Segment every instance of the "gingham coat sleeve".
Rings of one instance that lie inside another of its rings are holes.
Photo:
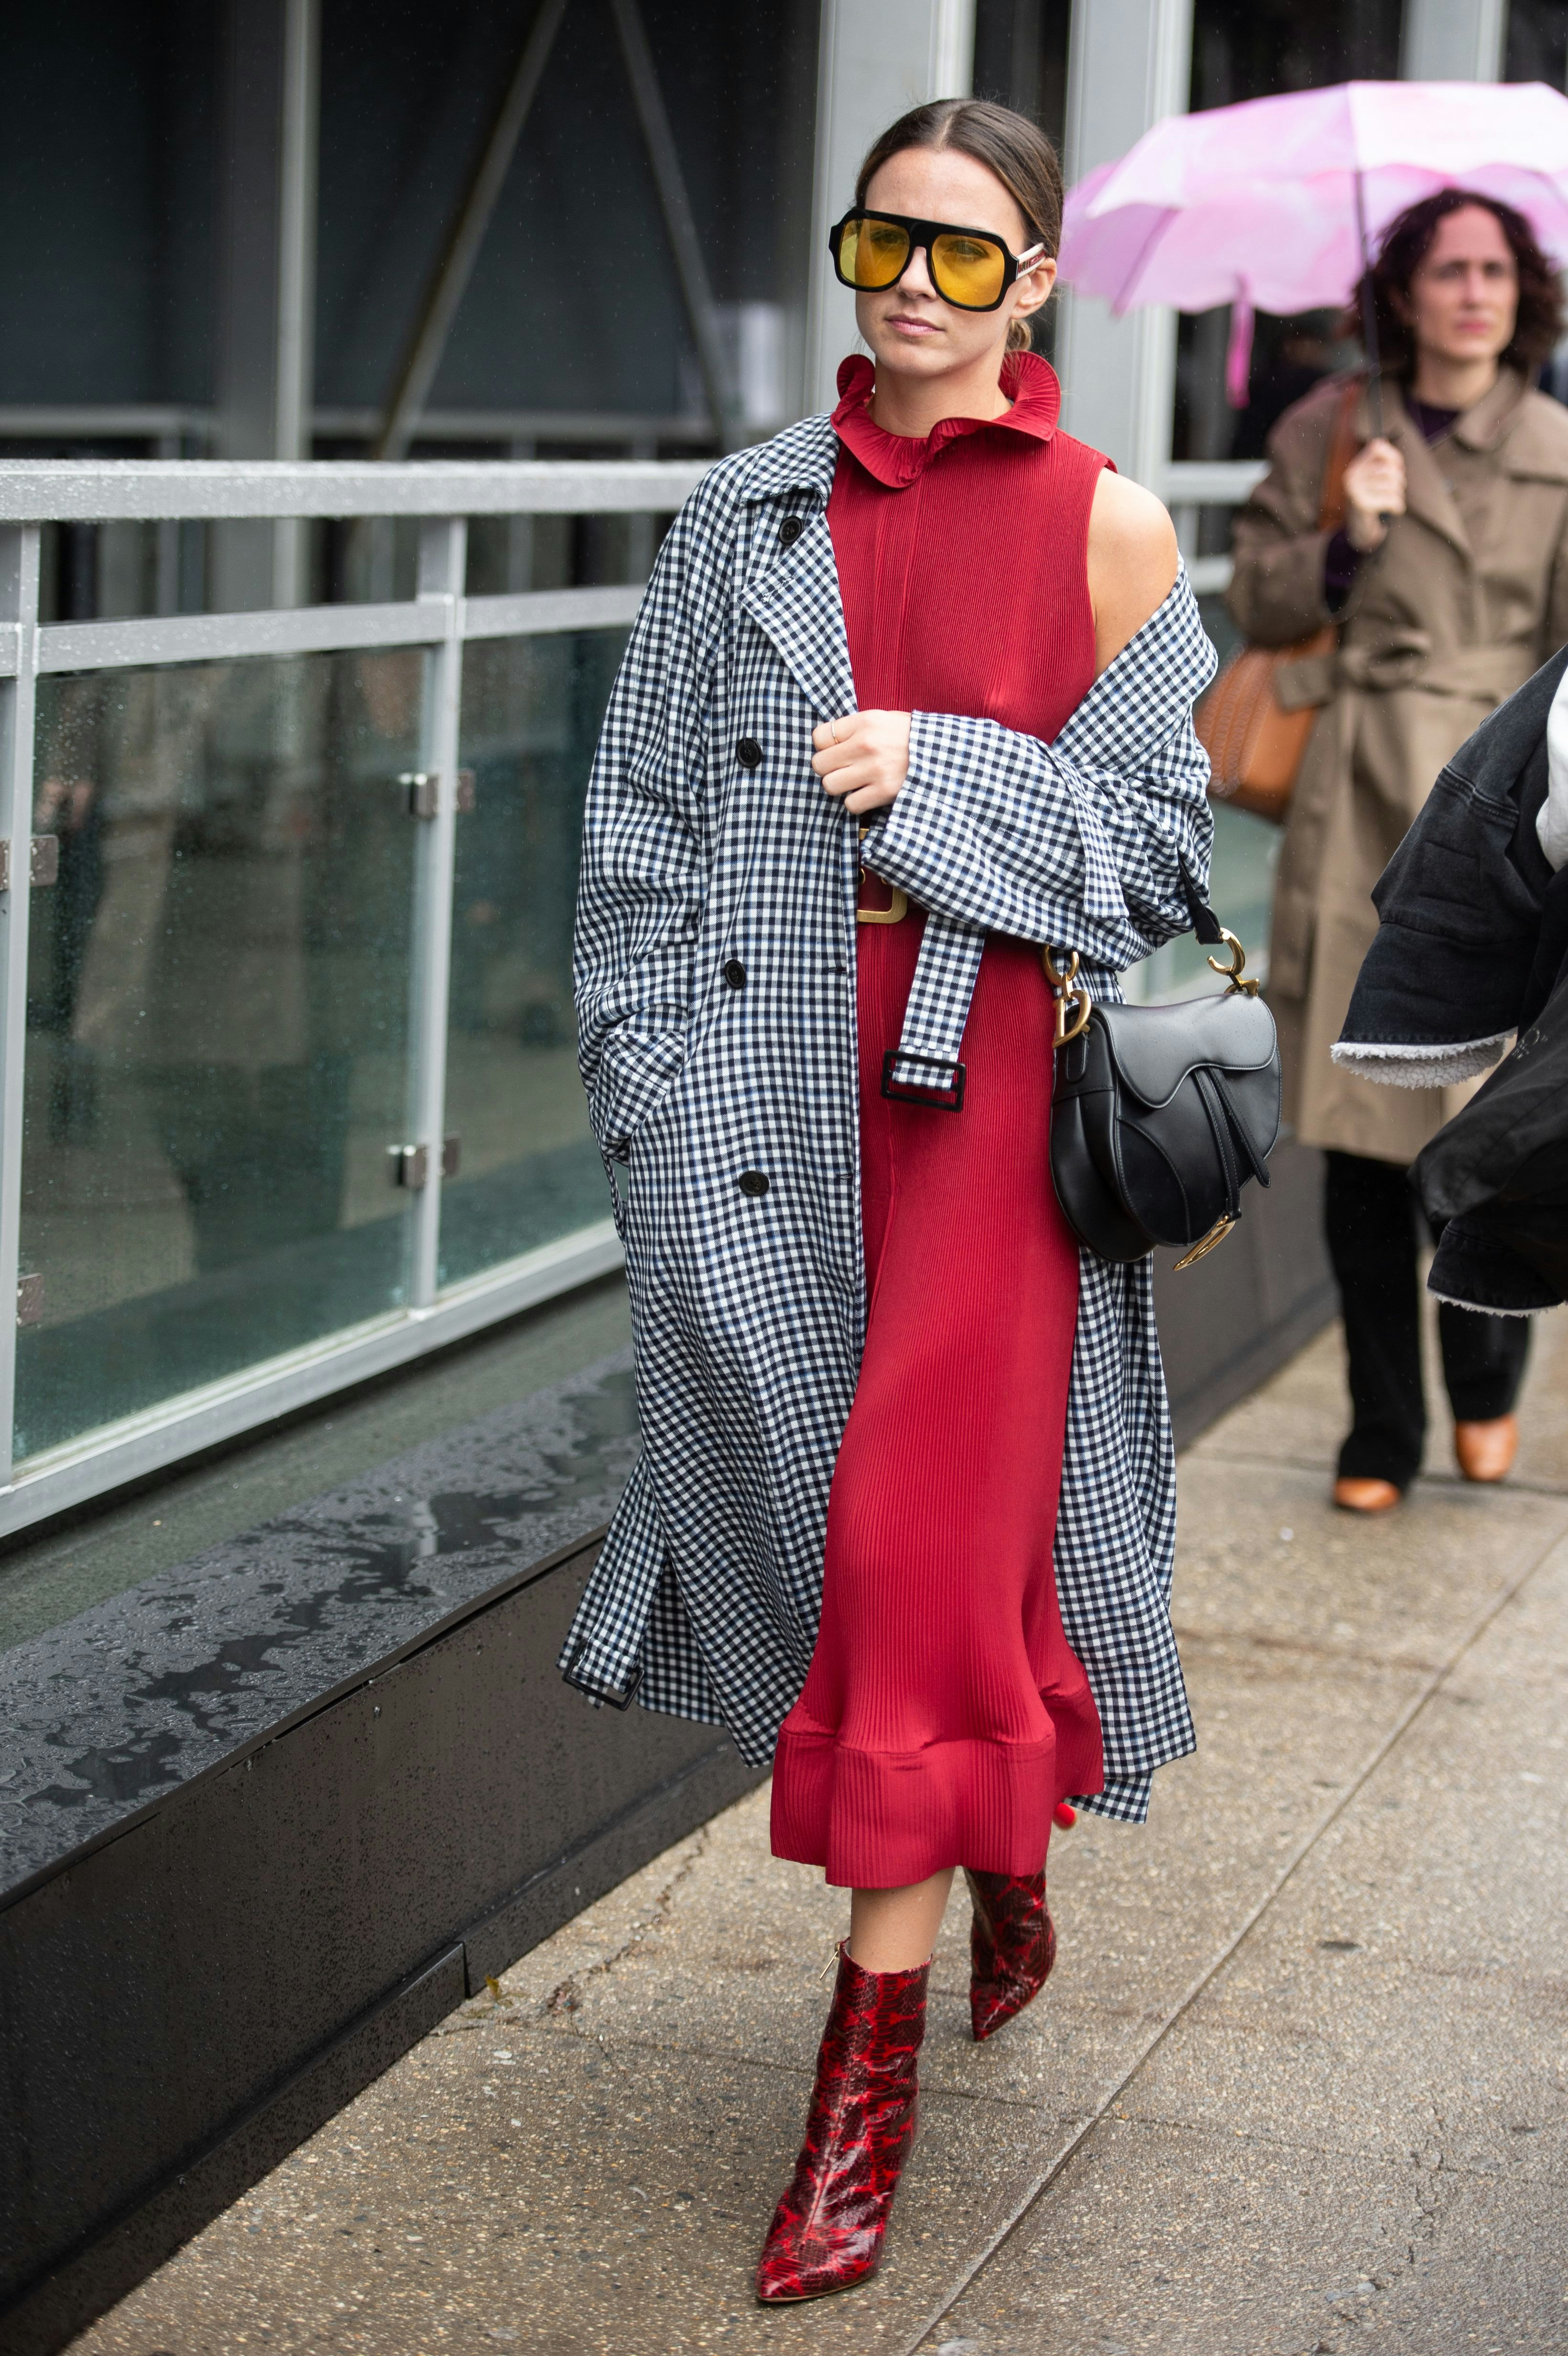
[[[1119,972],[1191,924],[1179,874],[1179,852],[1200,882],[1207,879],[1212,834],[1208,763],[1192,730],[1191,702],[1213,671],[1214,658],[1183,570],[1161,606],[1108,668],[1056,742],[1049,744],[989,720],[921,712],[912,714],[907,781],[865,846],[865,863],[923,905],[965,925],[1077,949],[1085,961]]]

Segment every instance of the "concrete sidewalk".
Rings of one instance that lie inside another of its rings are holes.
[[[582,1915],[456,2015],[80,2340],[81,2356],[219,2356],[228,2351],[525,2351],[532,2356],[657,2356],[705,2348],[965,2356],[1295,2356],[1355,2350],[1441,2356],[1568,2350],[1568,1321],[1540,1320],[1520,1472],[1500,1492],[1467,1489],[1445,1468],[1446,1432],[1402,1513],[1369,1526],[1331,1512],[1326,1485],[1342,1411],[1338,1338],[1328,1333],[1185,1457],[1176,1614],[1203,1747],[1157,1779],[1153,1823],[1142,1832],[1086,1818],[1052,1846],[1051,1883],[1062,1956],[1042,2000],[984,2049],[966,2037],[966,1908],[953,1904],[933,1973],[923,2126],[878,2280],[820,2306],[762,2312],[750,2297],[756,2248],[798,2142],[843,1899],[768,1855],[766,1793],[752,1797]]]

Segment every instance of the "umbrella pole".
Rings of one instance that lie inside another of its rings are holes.
[[[1381,369],[1374,297],[1371,279],[1371,263],[1366,221],[1362,173],[1358,169],[1355,175],[1355,198],[1358,235],[1362,263],[1361,284],[1361,320],[1364,352],[1369,370],[1369,398],[1373,434],[1381,437],[1384,431],[1381,380]]]

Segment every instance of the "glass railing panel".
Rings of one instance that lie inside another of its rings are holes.
[[[449,1285],[608,1216],[610,1200],[589,1130],[575,1056],[571,957],[582,808],[589,766],[626,633],[615,629],[472,643],[464,649],[461,763],[475,775],[475,808],[458,819],[445,1128],[460,1138],[460,1173],[443,1189],[441,1279]]]
[[[390,1186],[388,1152],[406,1123],[412,873],[417,827],[397,777],[416,765],[421,669],[417,649],[113,670],[39,681],[36,825],[60,839],[59,882],[32,895],[21,1264],[29,1323],[18,1334],[16,1452],[27,1455],[401,1304],[407,1284],[407,1198]]]
[[[1215,832],[1209,900],[1221,922],[1241,940],[1246,954],[1245,973],[1266,982],[1270,918],[1275,873],[1283,840],[1283,830],[1265,820],[1221,803],[1214,806]],[[1189,931],[1162,947],[1125,978],[1127,999],[1143,1004],[1181,1000],[1221,986],[1206,961],[1211,954]]]

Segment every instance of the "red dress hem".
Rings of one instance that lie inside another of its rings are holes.
[[[822,1868],[828,1884],[854,1889],[910,1887],[952,1867],[1019,1877],[1039,1873],[1045,1861],[1056,1802],[1097,1792],[1103,1784],[1100,1729],[1068,1720],[1038,1743],[1004,1742],[984,1736],[959,1737],[904,1753],[845,1745],[831,1730],[789,1727],[780,1735],[771,1846],[780,1858]]]

